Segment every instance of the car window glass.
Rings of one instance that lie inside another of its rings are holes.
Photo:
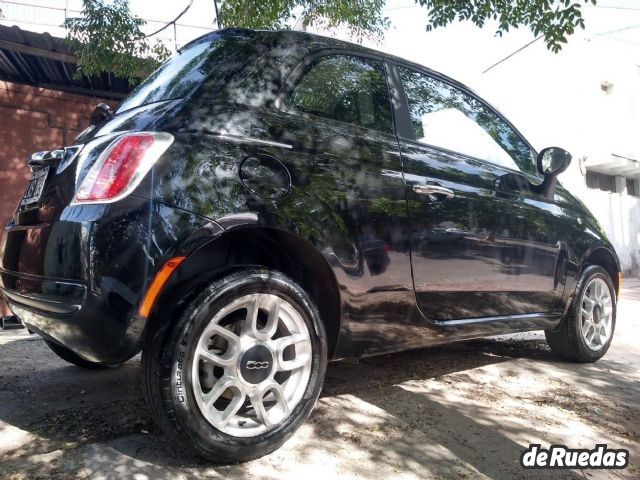
[[[502,118],[475,98],[448,84],[427,75],[400,67],[400,78],[406,93],[415,139],[419,142],[447,149],[478,158],[511,169],[535,174],[535,164],[532,150],[514,129],[509,126]]]
[[[118,108],[118,113],[146,104],[167,100],[182,98],[205,79],[213,67],[213,62],[208,61],[215,50],[231,42],[215,38],[213,40],[196,42],[186,47],[175,54],[163,64],[143,82],[134,89]]]
[[[382,61],[347,55],[334,55],[322,57],[314,63],[293,90],[289,103],[297,110],[316,115],[383,131],[391,131],[391,122],[390,101],[387,87],[384,67]]]

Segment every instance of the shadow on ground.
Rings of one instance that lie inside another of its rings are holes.
[[[619,386],[615,376],[632,367],[616,365],[616,371],[581,365],[555,363],[543,340],[509,337],[474,341],[365,359],[359,363],[339,362],[330,365],[321,399],[309,422],[294,439],[269,457],[243,466],[216,466],[215,472],[241,478],[250,474],[252,464],[267,462],[274,476],[286,472],[286,463],[293,455],[297,464],[313,463],[318,451],[323,449],[343,467],[355,462],[358,474],[365,476],[379,476],[381,463],[394,472],[412,473],[421,478],[427,471],[464,477],[482,474],[494,478],[510,478],[524,475],[518,462],[523,446],[512,439],[526,434],[530,426],[527,422],[504,422],[487,407],[498,400],[499,377],[482,384],[482,375],[468,374],[469,370],[493,366],[516,359],[531,359],[526,375],[545,376],[552,364],[555,373],[583,371],[582,386],[602,397]],[[4,345],[2,357],[0,421],[31,434],[30,442],[3,449],[0,473],[38,471],[46,462],[51,474],[112,472],[114,476],[148,472],[150,464],[165,472],[177,469],[206,469],[212,466],[178,448],[156,428],[144,404],[139,387],[139,361],[134,359],[118,369],[103,371],[83,371],[65,364],[50,353],[42,341],[33,337],[22,337]],[[638,414],[616,403],[613,410],[606,409],[600,420],[610,430],[638,442],[638,432],[629,429],[625,417]],[[530,392],[527,402],[565,402],[567,394],[577,396],[576,392],[562,383],[550,386],[553,396]],[[574,414],[593,415],[588,397]],[[110,446],[106,452],[95,446],[104,444]],[[572,472],[564,472],[563,478],[572,478]],[[123,454],[114,459],[114,451]]]

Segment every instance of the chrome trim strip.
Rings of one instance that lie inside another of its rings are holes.
[[[414,185],[413,190],[417,193],[421,195],[443,195],[449,199],[455,196],[453,190],[437,185]]]
[[[215,136],[222,139],[244,143],[252,143],[281,148],[291,149],[294,147],[290,144],[288,144],[274,141],[261,139],[253,137],[244,136],[225,133],[214,133]]]
[[[507,321],[512,322],[543,320],[541,319],[555,320],[561,317],[562,313],[552,312],[547,313],[517,314],[513,315],[486,317],[449,320],[432,320],[437,326],[456,326],[478,324],[494,322],[503,322]]]

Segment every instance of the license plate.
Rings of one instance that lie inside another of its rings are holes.
[[[42,194],[49,170],[49,166],[46,166],[33,171],[33,174],[25,193],[21,201],[21,205],[29,205],[38,202]]]

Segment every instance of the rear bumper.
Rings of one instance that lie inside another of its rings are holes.
[[[84,284],[42,278],[6,271],[0,271],[0,282],[2,293],[12,304],[16,304],[50,314],[56,315],[61,314],[70,314],[80,311],[85,302],[87,289]]]
[[[145,321],[134,314],[127,313],[123,315],[105,305],[101,294],[97,292],[90,292],[84,283],[30,276],[4,270],[0,274],[0,289],[11,310],[22,322],[30,330],[38,333],[45,338],[65,346],[87,360],[107,364],[118,364],[133,356],[137,351],[139,338],[131,334],[133,326]]]
[[[157,270],[183,237],[188,235],[203,219],[192,214],[163,205],[155,205],[148,199],[131,196],[121,202],[106,206],[97,205],[67,208],[59,221],[25,226],[7,225],[0,246],[0,289],[13,313],[31,330],[68,348],[87,360],[107,364],[118,364],[135,355],[140,350],[146,319],[137,314],[147,288]]]

